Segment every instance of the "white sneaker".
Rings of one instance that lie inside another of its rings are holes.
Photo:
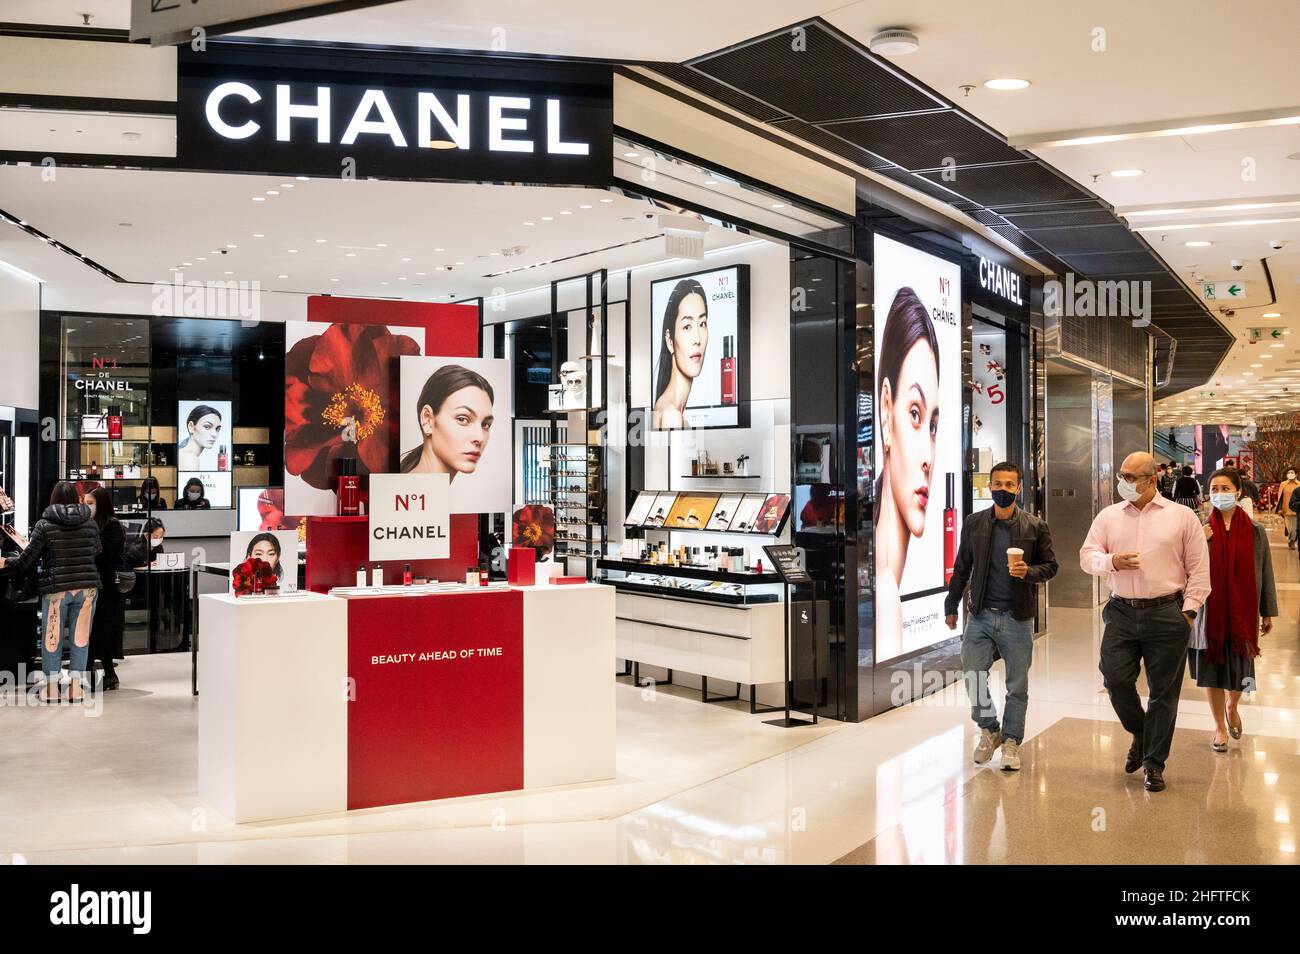
[[[1021,767],[1021,761],[1019,755],[1019,743],[1012,739],[1007,739],[1002,743],[1001,754],[1001,769],[1004,771],[1019,771]]]
[[[1002,737],[1000,733],[985,729],[981,731],[981,736],[974,753],[974,764],[983,765],[990,761],[994,753],[1002,742]]]

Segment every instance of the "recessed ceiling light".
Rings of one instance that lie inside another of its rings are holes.
[[[191,262],[182,262],[183,266],[190,267],[194,264]]]
[[[1250,365],[1251,368],[1262,368],[1263,364],[1255,363]]]
[[[269,196],[274,196],[280,194],[277,190],[267,190],[265,194]]]
[[[1254,376],[1254,372],[1247,371],[1249,372],[1243,372],[1243,377],[1250,376]]]
[[[337,278],[330,278],[329,281],[333,282],[337,282],[340,280]]]
[[[197,261],[206,261],[206,257],[201,256],[196,258]]]
[[[408,257],[403,257],[400,261],[406,262],[410,262],[412,258]]]
[[[309,177],[300,175],[295,177],[297,181],[309,181]]]
[[[458,261],[454,264],[457,266],[463,266],[465,263],[462,261]]]
[[[381,281],[380,284],[384,286],[388,285],[390,283],[387,281]]]
[[[253,233],[253,237],[258,239],[263,238],[266,236],[262,233]]]
[[[281,189],[291,189],[296,186],[292,183],[281,183],[280,186]]]
[[[350,252],[345,254],[345,257],[356,257],[356,254]]]
[[[1145,170],[1140,169],[1131,168],[1127,169],[1120,169],[1111,171],[1110,176],[1122,178],[1142,176]]]
[[[1003,91],[1024,89],[1031,85],[1029,80],[1014,78],[998,78],[996,79],[986,80],[983,85],[990,89]]]
[[[562,215],[570,215],[573,213],[569,210],[563,210],[559,213]]]
[[[254,196],[251,201],[260,202],[264,202],[266,197],[261,196]]]
[[[1280,318],[1282,313],[1274,312],[1265,313],[1261,316],[1267,318]]]
[[[292,254],[296,254],[300,250],[296,249],[287,249],[288,253]]]
[[[640,153],[633,151],[628,151],[623,154],[624,157],[631,159],[639,158]]]
[[[1272,348],[1277,349],[1285,347],[1282,343],[1276,343],[1269,346]]]
[[[399,276],[397,281],[405,281],[408,279],[404,276]]]
[[[599,200],[602,203],[611,203],[615,200],[612,198],[607,198],[603,198]]]
[[[1195,241],[1189,241],[1185,243],[1186,247],[1198,248],[1211,246],[1213,242],[1202,240]]]
[[[233,275],[234,273],[235,272],[229,270],[224,272],[225,275]]]
[[[239,246],[232,244],[227,244],[225,247],[229,249],[235,249]]]
[[[534,226],[535,224],[534,222],[530,221],[527,221],[523,222],[524,227],[525,226]]]
[[[593,207],[589,204],[582,204],[578,207],[581,209],[590,209]]]
[[[434,271],[442,271],[446,269],[442,266],[436,266]]]
[[[540,218],[544,221],[553,221],[553,216],[543,216]]]
[[[285,274],[281,274],[277,277],[280,279],[285,279],[289,278],[289,275]]]
[[[773,203],[771,206],[772,209],[781,209],[785,207],[783,203]]]
[[[435,248],[434,251],[437,252],[445,252],[445,248]]]

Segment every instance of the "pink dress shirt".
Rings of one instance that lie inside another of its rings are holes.
[[[1197,516],[1191,509],[1157,494],[1143,509],[1125,501],[1105,507],[1095,518],[1080,553],[1080,567],[1089,574],[1108,577],[1113,595],[1134,599],[1148,599],[1167,595],[1181,590],[1184,594],[1183,611],[1199,611],[1210,592],[1209,555],[1203,528]],[[1114,570],[1112,560],[1113,554],[1138,552],[1140,565],[1136,570]]]

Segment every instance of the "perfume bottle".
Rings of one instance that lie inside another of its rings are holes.
[[[413,581],[413,577],[411,565],[410,563],[406,563],[404,567],[403,578],[403,585],[408,587],[412,585]]]
[[[378,588],[383,586],[383,568],[381,564],[377,562],[372,565],[371,582],[371,586]]]
[[[943,515],[944,585],[950,584],[953,574],[957,545],[955,511],[955,474],[950,472],[945,475],[945,507]]]
[[[478,585],[481,587],[487,587],[489,580],[489,571],[486,563],[481,563],[478,572]]]
[[[110,406],[108,409],[108,435],[110,440],[121,440],[123,432],[123,420],[120,406]]]
[[[723,405],[735,405],[737,401],[737,378],[736,359],[734,355],[734,336],[725,336],[723,340],[723,356],[721,360],[721,401]]]
[[[360,481],[357,471],[357,462],[355,457],[345,457],[340,460],[340,473],[336,480],[336,516],[360,516]]]
[[[218,460],[218,470],[223,472],[229,469],[229,459],[226,446],[223,445],[219,447]]]
[[[366,587],[367,583],[367,576],[365,564],[363,563],[357,567],[356,583],[357,587],[362,588]]]

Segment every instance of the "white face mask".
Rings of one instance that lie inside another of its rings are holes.
[[[1210,494],[1210,499],[1213,506],[1220,511],[1227,511],[1237,507],[1237,500],[1235,492],[1219,492]]]
[[[1135,501],[1141,497],[1142,492],[1138,490],[1136,484],[1131,484],[1121,478],[1117,478],[1118,492],[1123,499],[1129,502]]]

